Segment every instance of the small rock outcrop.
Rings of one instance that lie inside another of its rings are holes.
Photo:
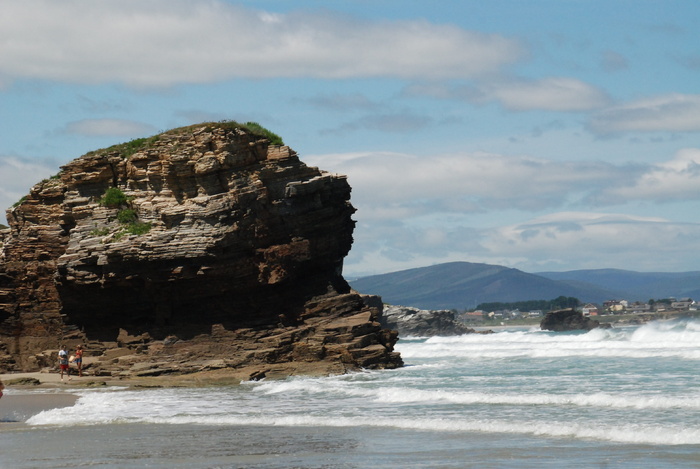
[[[584,316],[582,313],[572,308],[553,311],[547,313],[540,323],[541,330],[560,331],[589,330],[600,327],[607,328],[611,327],[607,324],[602,324],[598,321]]]
[[[306,166],[288,146],[271,145],[265,135],[238,123],[203,123],[86,154],[62,167],[58,176],[39,182],[17,206],[6,211],[11,230],[0,233],[0,371],[32,371],[54,363],[52,354],[62,342],[70,348],[82,342],[87,348],[85,357],[95,357],[93,368],[102,374],[151,375],[227,369],[249,372],[251,376],[304,372],[337,373],[360,368],[392,368],[402,365],[400,355],[392,350],[398,336],[379,324],[380,309],[368,306],[342,277],[342,263],[351,246],[354,223],[347,177]]]
[[[449,310],[422,310],[414,307],[396,306],[385,306],[381,318],[381,322],[383,326],[393,330],[398,330],[400,336],[417,336],[421,337],[438,336],[449,336],[466,334],[475,332],[475,330],[468,327],[455,319],[455,314]]]

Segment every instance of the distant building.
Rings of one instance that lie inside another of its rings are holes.
[[[587,304],[583,306],[581,310],[583,315],[586,316],[598,316],[599,314],[599,310],[597,306],[593,304],[589,303],[587,303]]]
[[[626,300],[608,300],[603,303],[603,307],[605,311],[616,312],[620,312],[626,309],[627,305],[628,304]]]
[[[682,298],[678,300],[671,303],[671,308],[678,310],[687,310],[693,304],[693,300],[690,298]]]
[[[476,310],[478,311],[466,312],[463,316],[465,320],[470,322],[483,321],[484,317],[484,312],[481,310]]]
[[[652,310],[652,306],[647,303],[638,302],[634,302],[628,306],[628,310],[632,312],[633,313],[643,313],[648,312]]]

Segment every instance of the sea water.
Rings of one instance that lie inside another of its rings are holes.
[[[407,366],[398,370],[370,371],[324,378],[292,378],[282,381],[245,382],[238,386],[213,388],[129,389],[84,390],[73,407],[44,411],[27,419],[26,425],[0,432],[0,469],[83,467],[120,468],[142,467],[165,468],[553,468],[700,468],[700,321],[676,320],[637,326],[585,332],[557,333],[524,328],[451,337],[402,338],[397,346]]]

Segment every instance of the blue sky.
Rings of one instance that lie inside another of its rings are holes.
[[[695,0],[572,0],[414,1],[410,0],[300,1],[148,0],[82,1],[0,0],[0,208],[11,207],[35,183],[57,172],[60,166],[89,151],[196,122],[227,119],[258,122],[282,136],[307,164],[348,175],[357,222],[354,246],[344,265],[347,278],[459,260],[504,265],[530,272],[610,267],[643,271],[700,271],[700,3]]]

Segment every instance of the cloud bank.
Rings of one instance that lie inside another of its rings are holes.
[[[589,123],[589,128],[595,133],[602,135],[629,132],[657,132],[661,131],[684,132],[700,132],[700,95],[671,94],[657,96],[633,101],[606,109],[593,116]]]
[[[493,101],[497,102],[505,108],[512,111],[523,111],[540,110],[560,112],[573,112],[599,109],[610,103],[610,97],[602,90],[577,79],[565,77],[549,77],[536,80],[511,78],[507,79],[487,80],[475,84],[435,83],[410,84],[404,91],[407,95],[426,96],[442,99],[457,99],[480,105]]]
[[[678,261],[687,250],[700,247],[700,223],[675,222],[659,217],[645,217],[612,212],[608,209],[642,203],[700,199],[700,149],[688,148],[671,155],[666,162],[654,164],[619,164],[583,161],[557,161],[521,156],[479,153],[460,153],[424,156],[393,153],[366,153],[311,155],[303,159],[309,163],[347,174],[352,188],[358,226],[355,235],[355,247],[346,261],[346,270],[361,275],[464,259],[521,268],[528,271],[559,270],[568,265],[578,268],[625,267],[629,259],[635,259],[635,270],[678,270]],[[510,219],[517,212],[533,215],[527,221],[506,225],[500,224],[499,213]],[[653,252],[648,261],[639,260],[639,252]],[[493,221],[484,228],[483,216]],[[601,266],[601,255],[607,264]]]
[[[56,165],[51,162],[44,162],[25,159],[13,156],[4,156],[0,155],[0,210],[2,210],[0,217],[0,223],[5,224],[4,210],[9,208],[27,194],[32,186],[38,182],[56,172]]]
[[[599,161],[555,161],[525,156],[515,156],[485,153],[457,153],[421,156],[395,153],[368,152],[368,153],[315,155],[304,156],[304,160],[320,167],[329,167],[348,176],[354,190],[352,199],[362,206],[364,218],[372,219],[401,218],[408,216],[419,216],[438,211],[446,213],[481,213],[494,210],[517,210],[533,212],[552,209],[588,200],[595,194],[606,191],[608,187],[617,186],[624,180],[634,179],[644,173],[645,167],[634,165],[620,165]]]
[[[156,132],[155,127],[147,124],[121,119],[115,119],[103,118],[101,119],[85,119],[68,123],[63,131],[67,133],[86,136],[122,136],[145,135]]]
[[[359,224],[353,249],[345,262],[345,272],[351,276],[361,276],[453,261],[469,261],[513,267],[530,272],[581,269],[616,268],[645,271],[672,271],[693,270],[681,261],[700,248],[700,223],[681,223],[657,217],[643,217],[617,213],[567,212],[554,212],[544,216],[532,218],[520,223],[489,228],[473,228],[466,226],[435,225],[431,227],[410,226],[388,223]]]
[[[605,92],[591,85],[576,79],[564,77],[551,77],[539,80],[513,80],[495,84],[483,85],[479,96],[475,101],[486,100],[497,100],[507,109],[517,111],[540,110],[570,112],[571,111],[585,111],[600,108],[608,103],[610,99]]]
[[[183,83],[207,83],[235,78],[302,77],[328,78],[385,77],[438,79],[475,76],[492,72],[521,58],[525,51],[517,41],[498,35],[468,31],[455,26],[435,24],[423,20],[371,21],[324,13],[275,14],[243,8],[220,1],[194,2],[179,0],[127,0],[116,2],[29,0],[18,2],[3,0],[0,21],[0,78],[6,83],[19,79],[38,79],[90,84],[119,82],[138,87],[168,86]]]

